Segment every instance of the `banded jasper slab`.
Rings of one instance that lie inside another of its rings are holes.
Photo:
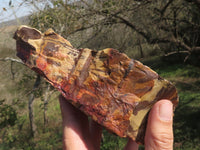
[[[175,107],[178,102],[178,97],[176,89],[170,82],[162,78],[155,72],[138,61],[131,59],[124,54],[110,48],[99,51],[94,51],[90,49],[79,49],[73,48],[69,41],[57,34],[51,29],[47,30],[44,34],[33,28],[25,26],[19,27],[14,36],[17,42],[17,55],[28,67],[45,77],[45,79],[61,92],[63,96],[75,106],[107,129],[122,137],[129,137],[141,144],[144,142],[144,138],[148,113],[152,106],[158,101],[162,99],[167,99],[171,100]]]

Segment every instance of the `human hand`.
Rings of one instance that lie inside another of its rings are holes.
[[[173,122],[173,104],[168,100],[160,100],[153,106],[149,114],[148,119],[147,127],[145,137],[145,150],[172,150],[173,148],[173,126],[172,128]],[[125,150],[137,150],[133,148],[135,147],[135,142],[131,140],[129,140],[125,148]]]
[[[101,137],[102,131],[102,127],[98,124],[93,121],[88,122],[88,117],[79,110],[74,107],[68,102],[66,101],[64,97],[60,96],[59,98],[61,110],[63,121],[63,149],[72,150],[99,150],[100,148]],[[145,150],[158,150],[162,149],[173,150],[173,135],[172,124],[173,112],[172,108],[173,106],[171,102],[167,100],[161,100],[155,104],[150,112],[146,131],[145,140]],[[130,139],[124,149],[125,150],[137,150],[139,145]]]

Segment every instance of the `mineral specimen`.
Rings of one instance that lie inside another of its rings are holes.
[[[122,137],[129,137],[135,140],[139,143],[143,143],[148,115],[148,113],[152,106],[158,101],[162,99],[167,99],[171,100],[175,107],[178,103],[178,96],[175,86],[168,81],[162,78],[155,72],[138,61],[131,59],[126,55],[117,51],[117,50],[110,48],[98,51],[91,50],[86,48],[82,49],[77,49],[72,46],[69,41],[57,34],[51,29],[47,30],[44,34],[33,28],[25,26],[19,27],[14,36],[17,44],[17,55],[28,67],[45,77],[45,79],[61,92],[63,96],[75,106],[107,129]]]

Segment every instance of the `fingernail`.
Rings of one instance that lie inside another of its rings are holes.
[[[172,103],[169,101],[164,102],[166,103],[161,103],[159,107],[159,115],[161,120],[163,121],[167,121],[168,122],[172,120],[172,114],[173,112],[172,107]]]

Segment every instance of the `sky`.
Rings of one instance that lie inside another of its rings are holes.
[[[20,17],[25,16],[32,13],[34,11],[33,7],[32,7],[29,5],[25,3],[23,3],[23,0],[0,0],[0,23],[4,22],[5,21],[12,20]],[[9,2],[12,1],[11,6],[9,6]]]
[[[16,19],[23,16],[26,16],[36,11],[36,8],[32,7],[34,6],[28,2],[25,3],[26,0],[0,0],[0,23],[11,20]],[[50,6],[52,6],[51,3],[48,3],[48,1],[42,0],[34,0],[34,3],[36,3],[40,10],[44,9],[44,7],[47,3]],[[70,0],[66,2],[74,2],[78,0],[76,0]],[[10,6],[9,3],[9,2],[12,2]],[[66,0],[62,0],[64,1]]]

